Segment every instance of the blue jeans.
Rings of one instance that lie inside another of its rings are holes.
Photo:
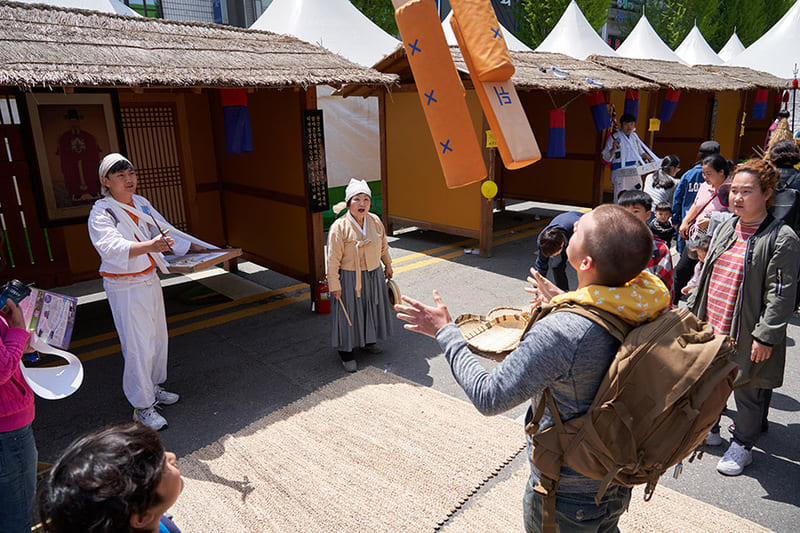
[[[631,496],[631,489],[616,485],[610,485],[603,497],[599,506],[594,503],[595,493],[567,493],[557,492],[556,499],[556,519],[557,531],[564,533],[589,533],[618,532],[617,523],[622,514],[627,510]],[[531,476],[526,486],[523,503],[524,507],[524,523],[526,533],[542,533],[542,496],[533,491],[536,483]]]
[[[0,433],[0,531],[7,533],[30,533],[31,527],[31,507],[35,496],[38,453],[35,445],[32,426],[29,424],[16,430]]]

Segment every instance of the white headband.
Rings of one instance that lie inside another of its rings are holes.
[[[118,153],[110,153],[102,159],[99,166],[98,171],[100,178],[106,177],[110,169],[117,163],[121,161],[124,161],[133,166],[131,162],[125,157]]]
[[[352,198],[357,195],[362,193],[368,195],[371,199],[371,191],[366,181],[353,178],[352,177],[348,185],[347,185],[345,197],[345,202],[347,202]]]

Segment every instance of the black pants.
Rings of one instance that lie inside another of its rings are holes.
[[[687,248],[684,248],[677,264],[674,268],[673,305],[677,305],[682,295],[681,291],[689,282],[693,275],[695,266],[698,260],[689,258]]]
[[[772,389],[748,388],[734,389],[734,394],[737,410],[733,439],[748,449],[752,448],[756,443],[761,433],[762,426],[767,419],[772,393]]]

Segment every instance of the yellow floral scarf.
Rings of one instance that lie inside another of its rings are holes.
[[[669,291],[663,282],[656,275],[643,270],[637,277],[620,287],[612,287],[600,285],[591,285],[577,290],[559,294],[551,299],[551,303],[557,303],[568,301],[591,306],[610,312],[626,322],[633,325],[652,320],[670,307],[671,299]]]

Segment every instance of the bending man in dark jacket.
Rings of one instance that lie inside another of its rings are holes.
[[[553,277],[557,287],[564,291],[569,290],[566,268],[568,263],[566,249],[573,232],[574,225],[584,213],[572,211],[560,214],[553,218],[551,222],[540,233],[537,240],[537,258],[535,268],[542,276],[546,276],[552,258]]]
[[[435,337],[444,351],[454,377],[480,412],[487,415],[499,414],[527,401],[538,402],[543,390],[550,387],[561,419],[566,420],[582,415],[588,410],[607,369],[619,347],[619,342],[602,327],[589,319],[567,311],[550,314],[534,324],[516,349],[489,373],[469,350],[461,333],[452,322],[447,308],[434,290],[434,308],[407,297],[402,298],[404,304],[395,306],[399,318],[408,322],[407,329]],[[652,319],[669,306],[669,292],[657,277],[642,270],[648,262],[652,251],[652,236],[646,224],[618,205],[602,205],[578,219],[567,249],[568,262],[577,270],[578,291],[562,293],[539,274],[535,273],[536,304],[546,301],[579,301],[614,313],[632,324]],[[561,531],[612,531],[630,501],[630,489],[612,484],[597,507],[593,501],[601,482],[581,475],[565,465],[562,469],[556,500],[556,521]],[[539,472],[532,463],[532,473],[525,491],[524,508],[526,532],[540,532],[542,523],[542,497],[533,490],[539,481]],[[552,425],[552,417],[547,407],[540,424],[540,431]],[[529,408],[528,419],[533,415]]]

